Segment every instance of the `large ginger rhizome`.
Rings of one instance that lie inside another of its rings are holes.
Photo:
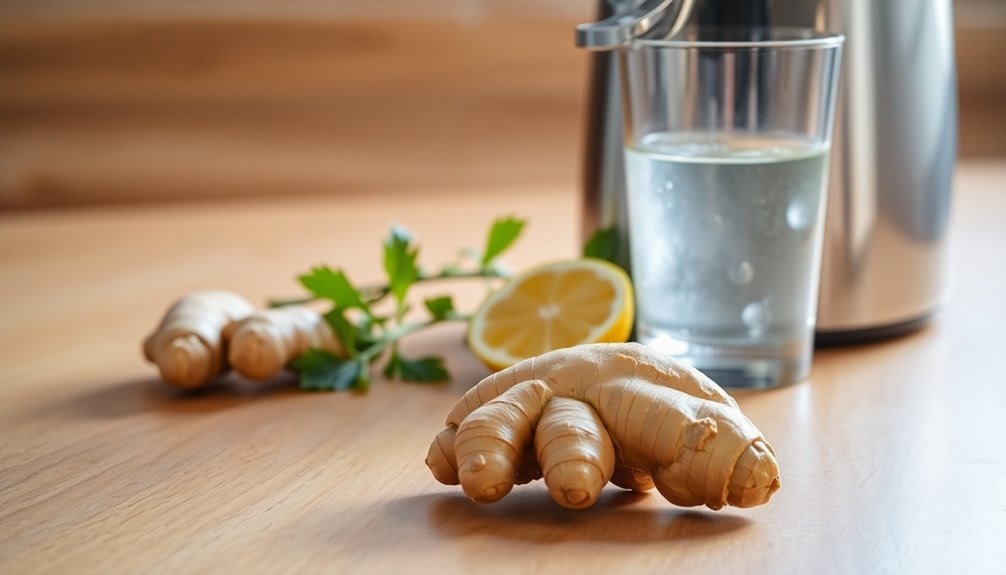
[[[680,506],[705,505],[715,510],[727,505],[749,507],[765,503],[780,486],[778,466],[771,447],[730,396],[703,374],[645,346],[630,343],[585,345],[542,354],[487,377],[466,393],[447,417],[447,428],[438,435],[430,447],[427,464],[441,483],[461,486],[474,501],[491,502],[502,498],[516,485],[544,477],[552,499],[567,508],[582,508],[594,504],[606,482],[642,492],[655,486],[666,499]]]

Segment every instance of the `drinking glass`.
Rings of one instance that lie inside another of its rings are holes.
[[[811,366],[827,187],[830,144],[843,37],[800,29],[772,28],[687,29],[671,38],[636,39],[621,50],[626,112],[625,151],[632,273],[637,298],[637,339],[699,368],[723,386],[764,388],[792,383],[806,377]]]

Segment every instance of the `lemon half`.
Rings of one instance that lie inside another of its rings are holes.
[[[581,259],[546,264],[524,272],[490,295],[481,305],[471,320],[467,337],[470,348],[491,369],[500,370],[520,361],[553,350],[581,344],[605,342],[625,342],[630,335],[634,312],[634,301],[630,279],[622,269],[606,261],[595,259]]]

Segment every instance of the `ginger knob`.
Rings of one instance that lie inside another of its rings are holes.
[[[342,355],[342,349],[331,328],[322,315],[313,309],[303,306],[291,306],[281,308],[261,310],[228,327],[225,334],[229,344],[228,359],[234,370],[245,377],[258,380],[267,379],[285,368],[290,362],[309,349],[316,348],[338,355]]]
[[[238,294],[222,291],[202,291],[190,294],[180,299],[169,308],[156,330],[145,341],[143,347],[146,359],[156,364],[164,381],[177,386],[190,389],[202,386],[218,377],[225,369],[225,344],[222,334],[225,327],[232,322],[242,319],[253,311],[253,306]]]

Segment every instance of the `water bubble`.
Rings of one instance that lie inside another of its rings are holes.
[[[713,222],[716,227],[721,228],[723,227],[723,219],[721,215],[716,213],[713,217]]]
[[[750,262],[746,261],[742,261],[742,262],[730,270],[729,270],[728,275],[729,279],[734,283],[738,285],[744,285],[749,283],[753,279],[754,269]]]
[[[787,207],[786,214],[786,221],[790,228],[796,231],[804,231],[810,228],[813,222],[813,216],[810,205],[806,202],[797,199]]]
[[[663,188],[668,191],[670,191],[674,189],[674,183],[671,181],[667,181],[666,183],[665,181]]]
[[[747,327],[751,336],[760,336],[767,328],[771,318],[770,302],[766,299],[761,300],[749,303],[742,311],[742,320]]]

